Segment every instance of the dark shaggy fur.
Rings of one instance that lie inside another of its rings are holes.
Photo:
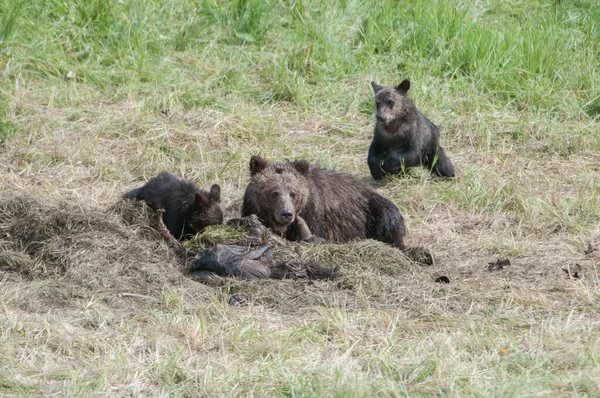
[[[439,132],[437,127],[417,109],[407,93],[410,87],[410,80],[405,80],[396,87],[387,87],[379,86],[375,81],[371,83],[375,92],[375,100],[377,111],[377,119],[374,136],[368,152],[368,164],[372,175],[375,180],[381,180],[385,173],[393,174],[401,172],[405,169],[421,165],[428,167],[432,172],[440,176],[451,177],[455,175],[453,166],[439,143]]]
[[[176,239],[181,240],[202,231],[206,226],[223,223],[223,214],[220,204],[220,187],[216,184],[212,186],[210,192],[199,190],[193,183],[180,180],[170,173],[163,171],[157,176],[152,178],[143,186],[126,193],[123,197],[133,199],[142,200],[148,203],[155,211],[164,210],[163,220],[168,230]]]
[[[268,227],[284,233],[289,240],[302,240],[300,217],[304,220],[314,236],[326,239],[333,242],[344,242],[357,238],[370,238],[391,244],[401,249],[405,248],[404,239],[406,232],[404,220],[396,205],[376,192],[371,186],[345,173],[314,167],[307,160],[283,161],[270,164],[260,156],[252,156],[250,163],[251,180],[245,191],[241,216],[257,215]]]

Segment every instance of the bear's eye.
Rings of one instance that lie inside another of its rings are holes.
[[[279,196],[279,192],[275,191],[271,193],[271,197],[274,199],[278,198]]]
[[[294,192],[290,192],[290,196],[293,200],[294,199],[296,198],[296,194]]]
[[[386,105],[391,108],[394,106],[394,101],[390,100],[388,100],[387,102],[386,100]]]
[[[379,107],[381,103],[378,99],[375,103],[377,107]]]

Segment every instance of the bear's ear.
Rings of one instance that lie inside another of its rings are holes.
[[[209,196],[211,200],[216,202],[220,202],[220,186],[217,184],[213,184],[215,185],[212,185]]]
[[[406,79],[400,83],[396,88],[398,91],[406,93],[409,90],[410,86],[410,81],[407,79]]]
[[[375,93],[376,93],[382,90],[384,87],[379,85],[374,81],[372,81],[371,84],[373,88]]]
[[[309,161],[304,159],[302,160],[297,160],[293,162],[294,168],[302,175],[306,175],[310,170],[311,166]]]
[[[261,172],[266,168],[268,164],[266,160],[261,157],[257,155],[253,155],[250,160],[250,168],[251,176]]]

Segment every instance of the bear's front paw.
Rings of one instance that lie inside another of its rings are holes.
[[[394,174],[399,172],[401,168],[401,162],[397,159],[393,157],[387,156],[381,163],[381,169],[385,172],[390,174]]]
[[[384,176],[383,172],[379,171],[380,172],[373,172],[372,170],[371,174],[374,180],[378,181],[382,180]]]

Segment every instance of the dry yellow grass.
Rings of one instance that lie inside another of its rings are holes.
[[[163,168],[195,180],[200,186],[221,183],[228,218],[236,215],[247,178],[248,155],[259,152],[271,158],[303,156],[369,180],[363,156],[370,139],[371,121],[362,115],[345,118],[361,133],[350,137],[337,133],[335,119],[279,108],[267,111],[242,104],[232,116],[210,110],[187,112],[181,109],[167,116],[148,111],[134,101],[103,104],[91,98],[68,107],[54,107],[33,83],[15,92],[21,112],[15,122],[27,127],[21,135],[2,143],[0,270],[2,313],[0,328],[2,391],[9,394],[58,393],[62,395],[287,395],[299,390],[311,395],[354,395],[452,394],[515,395],[598,392],[598,253],[583,255],[588,243],[600,234],[597,226],[579,224],[586,211],[597,215],[598,205],[585,184],[596,183],[598,151],[581,151],[567,158],[552,154],[520,151],[510,140],[483,150],[463,144],[469,130],[481,127],[475,120],[451,126],[444,137],[460,176],[452,182],[431,178],[426,172],[414,171],[410,177],[389,179],[377,189],[397,202],[408,221],[410,244],[430,247],[437,256],[436,267],[420,267],[405,260],[396,250],[370,241],[327,246],[293,245],[297,254],[341,269],[341,279],[329,282],[232,280],[216,289],[187,280],[169,248],[151,227],[153,220],[143,206],[122,202],[119,195]],[[244,292],[251,298],[246,308],[227,305],[230,294]],[[488,261],[508,257],[512,264],[502,271],[488,272]],[[563,269],[577,264],[583,265],[584,279],[569,279]],[[434,282],[441,274],[451,279],[449,285]]]

